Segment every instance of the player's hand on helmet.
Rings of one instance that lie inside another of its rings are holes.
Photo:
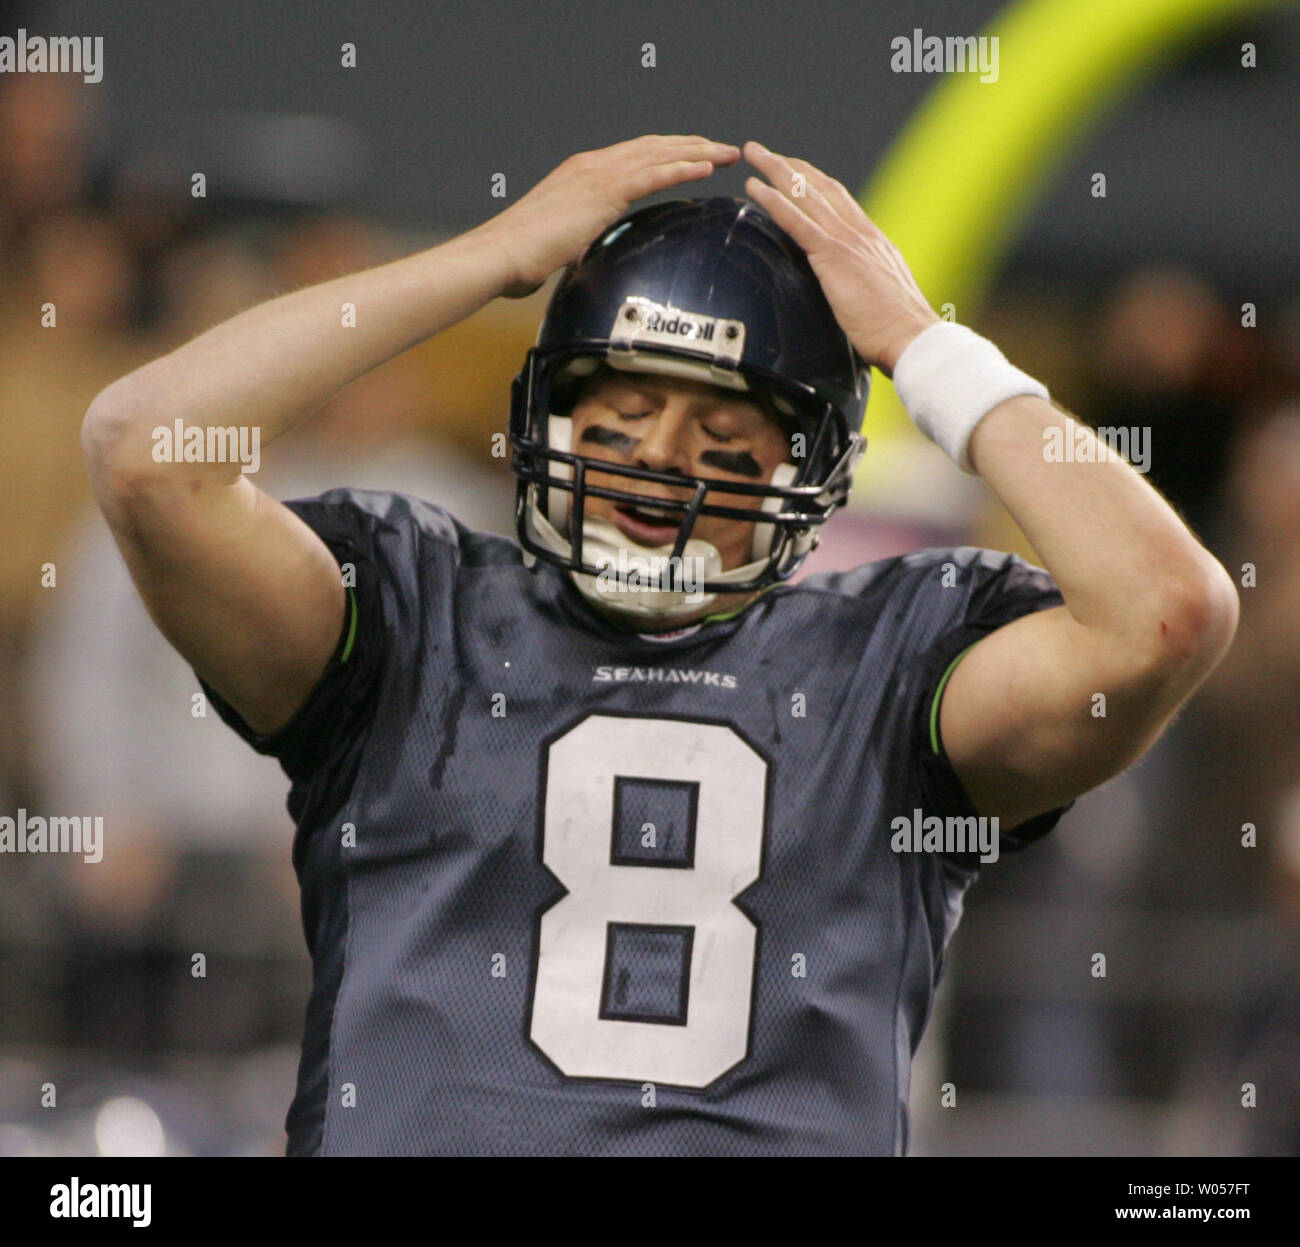
[[[752,140],[744,146],[744,156],[768,181],[753,176],[746,180],[746,192],[803,248],[840,326],[863,358],[889,375],[903,350],[919,333],[939,319],[923,295],[899,249],[874,224],[843,185],[803,159],[779,156]]]
[[[501,251],[510,274],[503,293],[512,298],[524,297],[539,288],[553,272],[579,257],[588,244],[641,198],[685,182],[706,178],[716,167],[734,164],[740,157],[740,148],[696,136],[649,135],[569,157],[516,203],[479,228],[482,235]]]

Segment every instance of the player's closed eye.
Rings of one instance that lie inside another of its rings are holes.
[[[734,440],[734,434],[717,431],[705,425],[700,425],[704,432],[713,441],[724,444]],[[645,418],[653,413],[649,411],[639,412],[630,412],[614,409],[617,416],[624,421],[637,421]]]

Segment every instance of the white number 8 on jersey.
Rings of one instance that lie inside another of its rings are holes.
[[[552,742],[546,760],[542,861],[569,892],[541,918],[530,1038],[566,1076],[644,1081],[702,1089],[743,1059],[747,1052],[757,933],[754,923],[732,902],[760,876],[766,801],[767,762],[729,726],[675,719],[592,715]],[[689,964],[684,1025],[601,1016],[610,924],[689,930]],[[612,861],[616,779],[630,776],[696,785],[693,868]]]

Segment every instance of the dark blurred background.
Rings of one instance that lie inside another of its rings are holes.
[[[88,401],[113,379],[256,301],[439,242],[496,214],[570,154],[646,133],[695,133],[801,155],[859,191],[940,79],[889,72],[890,40],[905,33],[975,34],[1002,6],[980,0],[914,3],[385,4],[15,4],[0,2],[0,34],[103,36],[104,78],[0,72],[0,811],[104,816],[104,860],[0,854],[0,1154],[280,1152],[310,974],[298,918],[283,775],[215,720],[192,715],[193,676],[150,624],[90,497],[77,443]],[[1294,1154],[1300,1141],[1300,361],[1300,285],[1294,206],[1300,198],[1299,10],[1275,6],[1235,17],[1190,43],[1171,29],[1167,61],[1068,147],[1042,199],[1026,201],[1015,243],[984,302],[963,316],[1086,421],[1151,429],[1151,476],[1242,586],[1242,627],[1229,657],[1156,749],[1131,772],[1080,801],[1047,841],[990,868],[972,891],[913,1081],[915,1154]],[[545,304],[546,292],[501,302],[363,379],[264,455],[259,484],[283,498],[344,484],[419,493],[477,527],[508,532],[514,483],[499,452],[510,388]],[[871,427],[872,449],[852,514],[838,518],[817,566],[847,565],[925,545],[979,544],[1035,555],[991,495],[911,432]],[[742,194],[745,169],[724,171],[686,193]],[[1110,178],[1104,208],[1088,192],[1095,169]],[[1242,43],[1257,45],[1258,67],[1242,68]],[[507,199],[491,197],[493,175],[506,175]]]

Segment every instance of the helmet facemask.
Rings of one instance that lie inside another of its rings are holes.
[[[769,392],[773,405],[792,413],[781,424],[792,447],[808,452],[778,465],[766,484],[678,474],[577,454],[571,445],[573,410],[586,377],[598,369],[602,357],[593,355],[546,359],[533,352],[527,371],[540,370],[531,387],[518,387],[512,423],[516,473],[522,478],[519,494],[520,539],[529,554],[569,569],[579,590],[598,607],[637,619],[673,620],[705,611],[719,595],[756,592],[789,577],[816,543],[818,527],[847,496],[852,466],[861,452],[861,437],[846,451],[840,472],[823,484],[805,484],[817,463],[825,458],[830,429],[827,413],[798,412],[788,400]],[[682,514],[673,543],[655,547],[641,546],[607,520],[585,515],[588,496]],[[753,523],[750,561],[726,570],[716,547],[694,534],[701,514]],[[639,353],[622,367],[629,371],[665,374],[718,384],[705,365]],[[645,482],[678,491],[692,485],[691,498],[678,500],[641,492]],[[617,481],[598,485],[589,480],[594,472]],[[724,387],[757,396],[748,383]],[[575,515],[587,516],[577,532],[572,521]],[[721,494],[731,495],[728,506],[714,500]],[[537,406],[529,410],[525,400],[530,392]],[[519,425],[533,433],[520,435]]]

